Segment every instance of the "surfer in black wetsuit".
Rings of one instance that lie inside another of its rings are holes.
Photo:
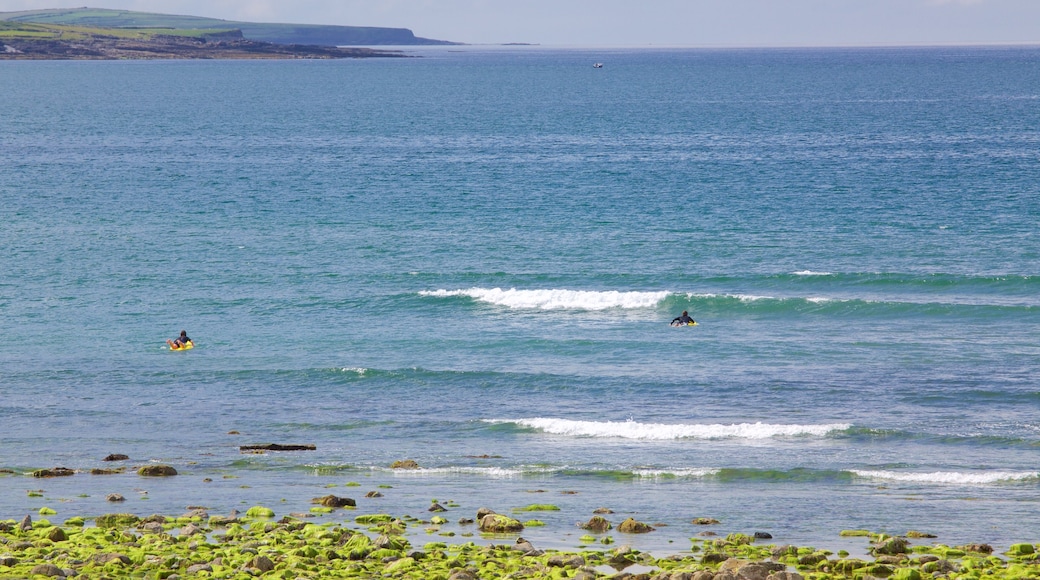
[[[672,326],[679,326],[688,325],[696,322],[689,316],[687,311],[684,310],[680,316],[672,320],[671,323]]]
[[[170,348],[182,348],[192,341],[187,335],[185,330],[182,330],[179,337],[172,341],[168,339],[167,342]]]

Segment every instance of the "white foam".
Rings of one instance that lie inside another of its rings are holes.
[[[638,308],[651,308],[666,298],[670,293],[666,291],[647,292],[631,291],[587,291],[555,289],[520,290],[513,288],[506,290],[499,288],[469,288],[471,289],[423,291],[419,295],[435,297],[467,296],[476,300],[510,308],[553,310],[557,309],[598,310],[613,308],[633,309]]]
[[[521,477],[526,474],[538,474],[550,472],[552,470],[541,468],[515,468],[454,466],[452,467],[422,468],[416,469],[397,469],[391,470],[395,476],[408,477],[442,476],[447,475],[475,475],[495,479],[505,479]]]
[[[794,275],[801,276],[829,276],[833,274],[830,272],[820,272],[809,270],[802,270],[791,273]]]
[[[634,471],[635,475],[644,478],[650,478],[652,479],[670,477],[687,478],[701,478],[717,474],[720,470],[709,468],[688,468],[686,469],[638,469]]]
[[[632,420],[621,422],[578,421],[553,418],[525,418],[514,420],[486,420],[493,423],[511,423],[540,430],[552,434],[582,437],[601,437],[654,440],[697,439],[762,439],[780,437],[812,436],[821,437],[835,431],[842,431],[850,428],[851,424],[792,425],[756,423],[726,424],[668,424],[640,423]]]
[[[971,472],[899,472],[884,470],[849,470],[854,474],[862,478],[878,479],[902,482],[951,485],[980,485],[1036,479],[1040,479],[1040,472],[989,471]]]

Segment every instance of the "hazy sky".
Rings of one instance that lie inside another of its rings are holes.
[[[233,20],[399,27],[411,29],[417,36],[476,44],[524,42],[552,45],[633,46],[663,45],[716,46],[786,46],[1009,43],[1040,43],[1040,0],[0,0],[0,11],[63,7],[90,6],[214,17]]]

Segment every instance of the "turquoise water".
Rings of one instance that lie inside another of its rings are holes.
[[[332,493],[356,498],[359,512],[424,515],[431,499],[453,500],[452,523],[484,506],[503,512],[533,503],[555,503],[561,511],[531,514],[549,525],[523,532],[538,546],[573,546],[597,506],[666,527],[618,542],[671,553],[688,549],[695,517],[718,517],[717,533],[769,531],[777,542],[848,548],[840,529],[935,532],[942,543],[1038,541],[1040,501],[1040,50],[1033,48],[814,50],[579,50],[466,48],[423,51],[420,58],[323,62],[1,62],[0,83],[5,99],[0,126],[0,311],[5,339],[0,352],[0,469],[0,517],[18,518],[45,505],[59,510],[55,519],[114,511],[179,513],[194,504],[222,513],[263,503],[281,514],[308,511],[310,498]],[[177,467],[180,476],[161,480],[88,474],[110,452]],[[316,451],[245,455],[239,444],[315,443]],[[35,480],[27,472],[59,465],[83,471],[70,478]],[[170,352],[164,343],[184,328],[197,344],[191,352]],[[690,329],[667,325],[685,308],[700,324]],[[418,461],[418,472],[390,471],[399,458]],[[129,501],[112,508],[107,493],[122,493]]]

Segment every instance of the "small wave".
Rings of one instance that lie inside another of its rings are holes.
[[[557,289],[526,290],[493,288],[469,288],[471,289],[422,291],[420,296],[441,297],[466,296],[478,301],[518,309],[567,310],[601,310],[613,308],[632,309],[653,307],[669,296],[667,291],[646,292],[634,291],[584,291]]]
[[[792,425],[753,423],[729,424],[665,424],[643,423],[634,421],[610,422],[579,421],[550,418],[528,418],[513,420],[484,420],[490,423],[510,423],[543,431],[552,434],[582,437],[601,437],[652,440],[701,439],[759,439],[806,436],[823,437],[831,433],[844,431],[850,428],[851,424]]]
[[[983,485],[1006,482],[1017,482],[1040,479],[1040,472],[1006,471],[960,472],[899,472],[884,470],[849,470],[858,477],[873,479],[877,479],[901,482],[950,485]]]
[[[798,271],[792,273],[793,275],[798,276],[830,276],[834,275],[830,272],[820,272],[809,270],[804,270]]]
[[[720,471],[719,469],[709,468],[687,468],[685,469],[636,469],[633,473],[640,478],[655,479],[689,478],[694,479],[717,475]]]

